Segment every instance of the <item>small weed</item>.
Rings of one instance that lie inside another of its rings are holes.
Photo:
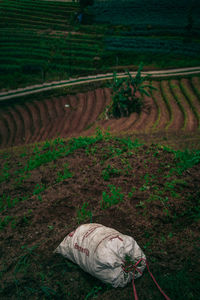
[[[88,219],[88,218],[90,219],[90,223],[92,223],[92,213],[88,208],[88,202],[85,202],[80,209],[77,210],[77,215],[78,225],[81,221],[82,222]]]
[[[87,147],[85,151],[88,156],[91,155],[93,156],[93,154],[94,156],[97,151],[97,147],[96,146],[94,147],[89,147],[91,148]]]
[[[88,300],[90,297],[92,299],[97,297],[98,292],[103,289],[102,288],[102,287],[99,286],[98,288],[98,286],[94,286],[91,290],[86,296],[84,299],[84,300]]]
[[[128,197],[131,198],[132,198],[133,195],[136,190],[136,188],[134,187],[132,187],[131,192],[128,193]]]
[[[121,170],[116,169],[111,167],[111,165],[108,165],[102,172],[102,176],[105,181],[107,181],[111,178],[110,177],[117,175],[119,175],[121,171]]]
[[[145,206],[145,205],[144,201],[140,201],[139,204],[136,204],[136,208],[139,207],[140,208],[144,208]]]
[[[107,194],[104,190],[102,194],[101,207],[103,209],[105,209],[112,206],[117,204],[123,201],[124,197],[124,194],[121,193],[121,188],[117,188],[113,185],[108,185],[108,186],[110,189],[110,194]]]
[[[188,169],[193,167],[195,165],[199,163],[200,163],[200,150],[192,150],[194,151],[188,150],[184,150],[186,151],[174,151],[175,157],[175,158],[177,161],[178,162],[176,170],[177,170],[178,174],[182,174],[182,172]]]
[[[18,198],[16,197],[12,199],[11,198],[10,196],[6,196],[4,193],[3,195],[0,199],[0,211],[4,211],[5,210],[13,207],[18,203],[27,199],[27,197],[25,196],[21,198]]]
[[[6,216],[0,219],[0,230],[4,229],[13,219],[13,217],[11,216]]]
[[[40,187],[40,184],[36,184],[36,185],[33,192],[34,195],[37,195],[41,193],[45,190],[46,187],[45,187],[42,183]]]
[[[69,171],[68,166],[68,164],[66,164],[68,163],[64,164],[64,168],[63,172],[59,172],[57,173],[57,177],[56,182],[60,182],[68,178],[70,178],[74,175]]]
[[[54,226],[52,225],[48,225],[48,229],[51,230],[55,229],[54,228]]]
[[[38,246],[36,245],[28,249],[28,247],[27,246],[23,246],[21,247],[26,253],[20,257],[19,258],[15,267],[14,271],[14,275],[15,275],[20,272],[27,273],[28,270],[31,264],[31,260],[35,260],[35,257],[38,255],[34,253],[34,251]]]
[[[8,180],[10,178],[10,174],[9,172],[10,168],[8,163],[6,162],[3,166],[1,172],[0,179],[0,183],[1,183]]]

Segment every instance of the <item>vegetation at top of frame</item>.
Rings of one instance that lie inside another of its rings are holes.
[[[127,72],[127,77],[123,78],[118,78],[116,72],[114,72],[113,77],[113,83],[111,84],[112,92],[112,99],[111,103],[106,109],[106,114],[117,118],[122,117],[128,117],[131,113],[135,112],[140,113],[144,104],[143,101],[143,95],[150,96],[149,91],[157,89],[150,84],[145,82],[150,80],[150,76],[142,76],[141,72],[144,65],[140,64],[139,68],[136,75],[134,76],[131,75],[130,72]]]
[[[120,24],[127,25],[125,24],[134,25],[137,27],[144,28],[146,25],[150,29],[155,26],[155,27],[160,26],[160,28],[172,27],[178,27],[178,29],[185,26],[189,24],[194,27],[199,28],[199,20],[198,16],[200,11],[200,6],[198,0],[194,0],[189,2],[186,0],[177,0],[175,4],[173,0],[156,0],[122,0],[114,1],[116,0],[103,1],[95,0],[92,8],[91,9],[95,17],[95,21],[101,23]]]
[[[200,211],[199,206],[200,192],[198,188],[199,177],[200,150],[174,150],[166,146],[154,144],[148,145],[134,137],[117,137],[97,129],[96,134],[90,137],[82,137],[66,140],[58,138],[54,140],[36,144],[32,147],[25,146],[1,151],[0,166],[1,173],[0,178],[1,183],[0,192],[0,228],[1,264],[0,275],[1,281],[0,298],[43,298],[90,299],[95,295],[106,300],[117,293],[118,299],[131,299],[132,295],[131,284],[121,291],[112,289],[80,270],[77,266],[61,256],[56,255],[52,252],[65,236],[79,225],[88,222],[100,223],[114,228],[125,234],[133,236],[144,251],[147,257],[154,275],[169,296],[176,295],[176,299],[182,299],[187,295],[192,295],[191,299],[197,299],[198,290],[197,285],[197,263],[198,225],[200,218]],[[144,300],[151,294],[153,299],[158,299],[154,290],[151,285],[151,280],[145,273],[142,280],[135,283]],[[176,270],[174,270],[174,261],[176,261]]]
[[[99,5],[108,5],[109,1],[91,5],[92,1],[70,2],[26,1],[28,0],[16,1],[6,0],[0,2],[1,17],[0,22],[1,26],[0,35],[1,46],[0,53],[0,73],[1,89],[7,89],[16,88],[27,85],[42,83],[46,81],[62,80],[71,77],[110,72],[114,70],[124,71],[124,65],[130,70],[136,69],[140,61],[144,61],[145,67],[149,68],[176,67],[194,66],[199,64],[199,27],[196,16],[198,9],[189,8],[183,24],[177,26],[167,21],[164,27],[159,25],[163,18],[156,18],[158,25],[151,22],[149,11],[144,19],[146,25],[137,20],[141,15],[134,10],[135,16],[133,25],[113,24],[108,23],[104,24],[96,23],[93,19],[93,11]],[[175,20],[183,20],[170,13],[164,15]],[[123,9],[130,13],[131,9],[123,8],[120,13],[123,18]],[[106,16],[107,11],[99,13],[99,16]],[[156,8],[155,14],[159,15],[159,9]],[[190,60],[187,59],[190,54]]]

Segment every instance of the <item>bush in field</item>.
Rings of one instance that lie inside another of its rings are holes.
[[[107,109],[108,116],[112,116],[117,118],[129,116],[133,112],[140,113],[143,106],[143,100],[142,96],[144,95],[150,96],[149,92],[146,91],[146,89],[156,89],[150,84],[144,84],[145,81],[149,79],[149,76],[142,76],[141,73],[142,69],[142,65],[140,65],[137,73],[135,77],[131,76],[131,74],[127,71],[127,78],[118,78],[116,72],[114,72],[113,77],[113,82],[111,86],[112,90],[112,99],[111,103]]]

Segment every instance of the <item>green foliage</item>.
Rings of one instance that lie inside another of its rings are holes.
[[[13,219],[13,217],[11,216],[6,216],[0,219],[0,230],[4,229]]]
[[[108,113],[109,115],[117,118],[125,116],[129,116],[131,113],[135,112],[140,113],[143,106],[143,102],[142,97],[143,95],[150,96],[150,93],[147,92],[146,89],[156,89],[150,84],[144,84],[145,81],[149,80],[149,76],[142,76],[141,73],[143,67],[141,63],[138,70],[138,72],[134,78],[128,71],[126,78],[118,78],[116,72],[114,72],[113,77],[113,82],[111,86],[112,90],[112,101],[108,108]]]
[[[84,8],[88,6],[93,5],[94,1],[95,0],[79,0],[79,1],[81,8]]]
[[[69,171],[68,166],[68,164],[66,164],[68,163],[64,164],[64,168],[63,172],[59,172],[57,173],[57,177],[56,182],[60,182],[68,178],[70,178],[74,175]]]
[[[185,151],[174,151],[175,157],[178,163],[177,168],[178,173],[181,174],[182,174],[182,172],[188,169],[193,167],[195,165],[200,163],[200,150],[190,150],[186,149]]]
[[[105,209],[117,204],[123,201],[124,197],[124,195],[125,194],[121,193],[121,188],[117,188],[113,185],[108,185],[109,189],[110,187],[110,192],[108,195],[104,190],[102,194],[101,207],[103,209]]]
[[[34,195],[37,195],[41,193],[45,190],[45,186],[43,184],[39,185],[41,184],[36,184],[36,185],[33,192]]]
[[[96,298],[99,291],[103,289],[102,288],[101,286],[94,286],[91,290],[86,296],[84,299],[85,300],[92,299]]]
[[[119,175],[121,171],[121,170],[116,169],[111,167],[110,163],[102,172],[102,176],[105,181],[107,181],[111,178],[110,177],[117,175]]]
[[[90,222],[92,222],[92,213],[88,208],[88,202],[85,202],[80,209],[77,210],[77,217],[78,223],[85,221],[88,219],[90,219]]]
[[[0,183],[1,183],[8,180],[10,176],[9,170],[10,168],[9,164],[6,162],[5,162],[1,170],[0,179]]]
[[[31,264],[31,261],[36,259],[37,255],[34,251],[38,246],[39,245],[33,245],[35,246],[28,248],[30,247],[24,246],[21,247],[25,254],[21,255],[18,260],[15,267],[14,272],[15,275],[20,272],[24,273],[25,275],[28,272]]]
[[[13,207],[18,203],[22,201],[24,201],[28,198],[26,196],[22,197],[16,197],[12,198],[8,195],[7,197],[4,193],[0,198],[0,211],[4,211],[5,210]]]

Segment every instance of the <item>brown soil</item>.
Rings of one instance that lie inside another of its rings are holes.
[[[1,199],[5,199],[9,195],[10,199],[28,197],[14,206],[3,209],[2,203],[6,204],[6,200],[1,200],[1,221],[7,216],[11,216],[12,220],[0,230],[1,260],[1,282],[0,299],[94,299],[95,293],[91,293],[92,289],[97,288],[97,299],[104,299],[109,300],[113,297],[126,300],[134,298],[131,283],[123,289],[113,289],[88,275],[59,255],[52,252],[68,233],[78,226],[78,222],[86,223],[91,221],[82,211],[83,220],[77,219],[77,210],[82,208],[84,203],[88,203],[88,210],[92,211],[92,222],[100,223],[116,229],[125,234],[133,236],[146,254],[149,261],[151,270],[162,287],[171,299],[198,299],[198,291],[196,290],[199,266],[198,240],[199,236],[199,219],[196,211],[200,195],[200,164],[196,165],[179,174],[171,170],[178,168],[178,163],[173,154],[162,146],[152,144],[156,136],[144,135],[139,137],[150,144],[137,146],[136,136],[131,137],[134,146],[127,147],[125,140],[105,137],[90,146],[88,141],[72,153],[51,161],[32,170],[20,181],[23,174],[19,172],[38,154],[40,158],[49,151],[54,149],[58,150],[68,146],[68,142],[62,142],[56,146],[43,144],[34,150],[30,147],[17,147],[1,152],[1,171],[7,162],[9,166],[8,170],[9,176],[2,184],[0,189]],[[136,282],[139,299],[162,299],[162,297],[153,285],[149,275],[145,272],[144,276]],[[105,209],[101,210],[102,191],[109,193],[109,184],[116,186],[124,195],[124,201]],[[71,177],[58,181],[58,173],[62,173],[67,162]],[[109,165],[120,172],[110,174],[107,178],[103,176]],[[37,194],[35,190],[37,184],[44,187],[44,191]],[[177,146],[177,137],[173,136]],[[184,287],[189,285],[189,291]],[[37,247],[32,251],[30,247]]]
[[[53,251],[67,234],[80,224],[91,221],[115,228],[124,234],[133,236],[146,254],[153,274],[171,299],[200,299],[197,284],[199,268],[199,252],[198,248],[199,226],[200,173],[199,162],[200,137],[198,118],[199,109],[198,78],[182,80],[183,87],[187,90],[187,97],[183,94],[178,81],[172,80],[173,92],[169,87],[169,83],[165,80],[160,81],[165,95],[161,92],[159,82],[154,83],[158,90],[154,92],[152,98],[145,98],[145,105],[140,115],[134,113],[129,117],[118,119],[103,120],[100,116],[111,99],[111,90],[107,88],[97,88],[89,91],[41,100],[37,99],[28,102],[3,105],[0,111],[0,170],[0,247],[1,262],[0,269],[0,299],[102,299],[109,300],[113,297],[126,300],[134,298],[131,283],[123,289],[114,289],[83,272],[78,267],[59,255],[54,255]],[[162,299],[146,272],[136,283],[139,299]],[[123,195],[123,201],[106,209],[102,209],[103,192],[110,193],[110,185],[120,188]],[[97,131],[96,139],[87,136],[95,133],[97,127],[111,128],[103,137],[101,131]],[[182,162],[176,157],[180,152],[172,152],[169,147],[178,150],[183,150]],[[55,142],[47,142],[36,145],[30,144],[54,138],[59,137]],[[185,115],[175,100],[174,93],[180,98]],[[78,137],[69,141],[60,140],[60,137]],[[183,152],[188,148],[197,149],[195,153]],[[88,203],[88,208],[83,209],[84,203]],[[92,212],[92,219],[88,216],[88,212]],[[81,214],[78,219],[78,210]],[[59,158],[54,157],[58,153]]]

